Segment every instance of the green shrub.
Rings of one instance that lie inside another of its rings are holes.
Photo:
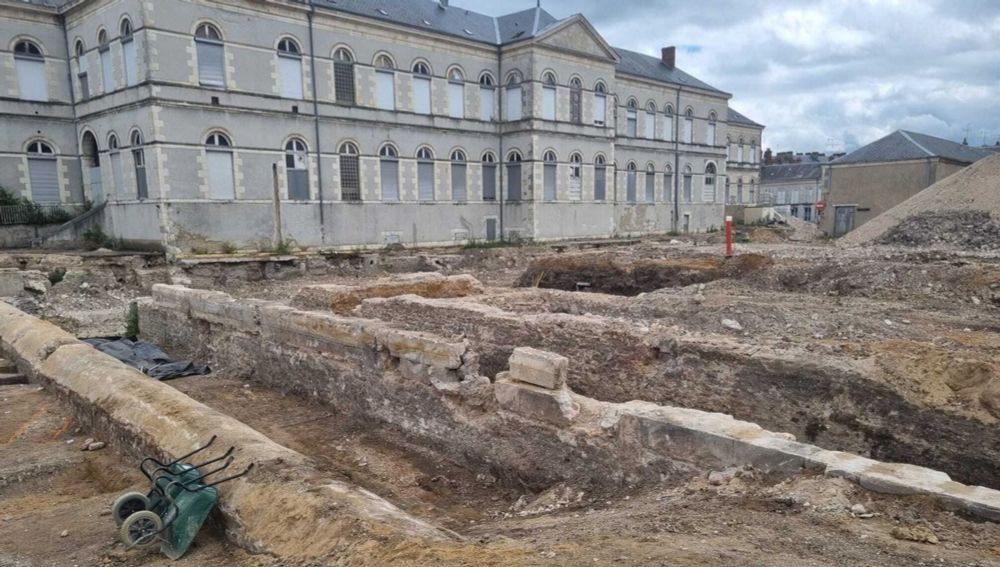
[[[61,267],[51,270],[47,275],[48,279],[52,285],[56,285],[63,280],[66,274],[66,269]]]
[[[237,248],[235,244],[228,241],[221,244],[221,249],[224,254],[233,254],[237,252]]]
[[[103,228],[100,224],[95,224],[83,233],[82,238],[89,248],[95,249],[107,246],[110,241],[109,237],[104,233]]]
[[[139,316],[138,307],[136,302],[130,302],[126,315],[126,324],[125,337],[133,341],[137,340],[140,331],[139,326]]]

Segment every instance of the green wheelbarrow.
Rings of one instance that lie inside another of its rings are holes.
[[[151,482],[149,493],[127,492],[117,498],[112,507],[112,516],[118,526],[120,539],[129,549],[150,547],[158,543],[162,552],[171,559],[178,559],[187,551],[218,499],[217,485],[244,476],[253,469],[252,463],[240,473],[210,482],[206,478],[225,470],[231,465],[235,448],[231,447],[221,456],[196,465],[184,462],[210,447],[216,439],[214,435],[205,445],[169,463],[162,463],[153,458],[146,458],[140,464],[139,469]]]

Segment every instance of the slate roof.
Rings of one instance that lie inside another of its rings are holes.
[[[761,179],[761,183],[774,182],[774,183],[804,180],[816,180],[820,179],[822,170],[820,162],[812,162],[810,163],[786,164],[767,165],[762,168]]]
[[[543,9],[539,8],[533,8],[497,17],[497,25],[499,32],[499,43],[505,43],[523,40],[533,37],[546,28],[559,21]]]
[[[937,157],[961,163],[970,164],[992,154],[989,151],[929,135],[901,130],[898,130],[886,136],[831,162],[832,165],[843,165],[863,163],[902,161]]]
[[[665,65],[660,58],[620,48],[614,48],[621,60],[616,67],[617,71],[628,74],[640,76],[662,82],[698,88],[724,94],[728,94],[684,72],[676,67],[670,68]]]
[[[727,122],[741,124],[763,128],[765,127],[742,114],[731,108],[728,108],[728,113]]]

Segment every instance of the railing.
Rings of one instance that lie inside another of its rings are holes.
[[[0,206],[0,225],[35,224],[46,224],[67,222],[84,211],[84,207],[77,205],[31,205]]]

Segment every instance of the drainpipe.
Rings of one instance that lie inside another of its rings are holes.
[[[311,81],[313,104],[313,114],[317,161],[318,189],[319,212],[321,244],[325,244],[325,235],[324,188],[323,170],[322,163],[320,121],[318,102],[316,69],[314,39],[314,22],[315,6],[312,0],[308,0],[309,8],[307,15],[309,30]]]
[[[679,201],[681,172],[679,166],[679,140],[680,134],[679,123],[677,120],[680,110],[680,95],[682,87],[678,84],[675,106],[673,115],[671,119],[673,123],[671,126],[674,131],[674,147],[675,153],[674,176],[673,223],[672,232],[679,232]]]
[[[83,184],[86,177],[84,169],[83,160],[80,154],[80,139],[79,120],[75,97],[73,73],[71,63],[71,48],[69,42],[65,13],[60,13],[59,18],[63,33],[69,83],[68,83],[75,135],[74,138],[74,147],[80,171],[81,189],[81,193],[83,190]]]
[[[497,189],[497,195],[499,210],[499,238],[501,242],[505,240],[504,233],[504,192],[506,175],[505,174],[506,164],[503,160],[504,156],[503,126],[503,98],[505,91],[505,85],[502,84],[502,47],[498,42],[497,49],[497,79],[496,84],[497,94],[496,98],[497,102],[497,128],[499,144],[499,152],[497,159],[499,174],[499,186]]]

